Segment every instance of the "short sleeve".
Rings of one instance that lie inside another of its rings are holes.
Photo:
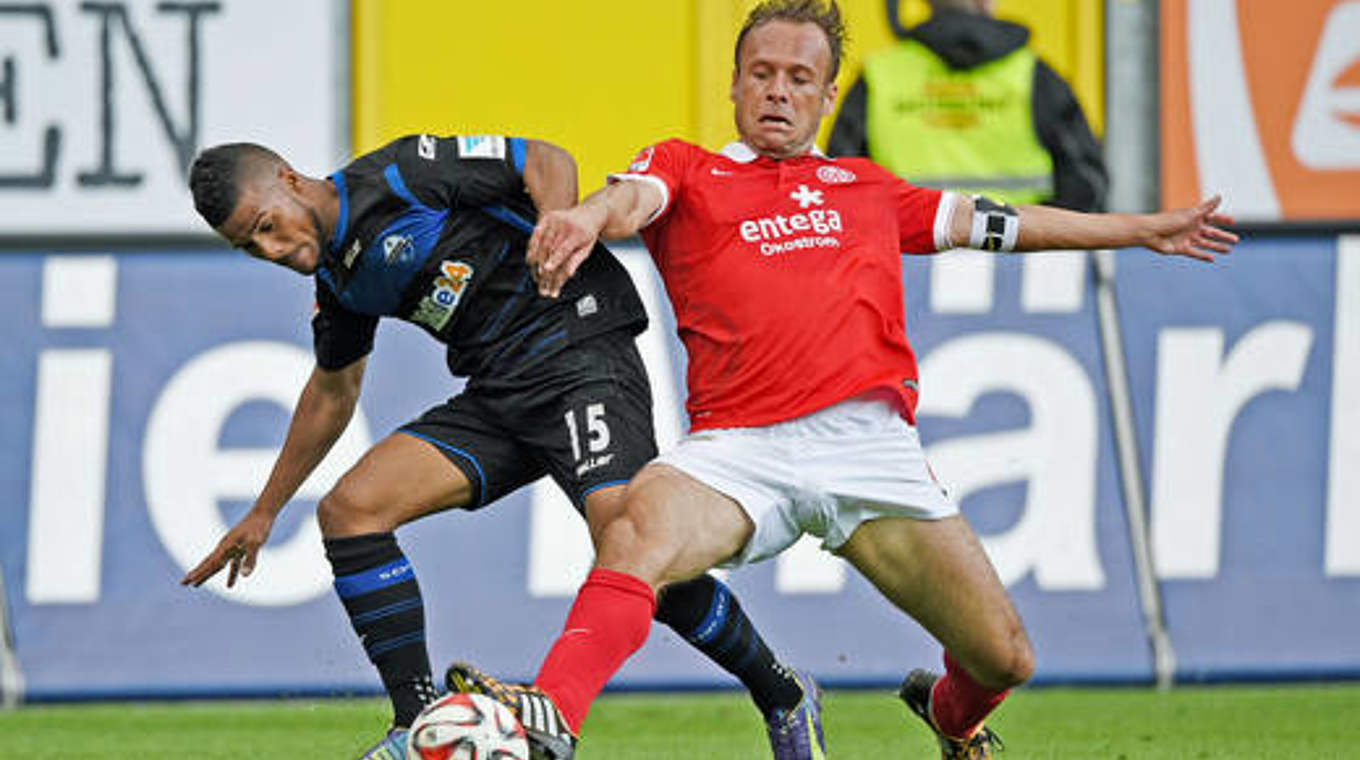
[[[332,371],[342,369],[370,353],[373,346],[378,317],[359,314],[344,308],[333,293],[318,279],[316,283],[316,309],[312,321],[314,351],[317,363],[323,370]]]
[[[688,168],[694,159],[694,149],[680,140],[669,140],[645,148],[635,156],[626,171],[609,175],[608,182],[629,181],[640,181],[649,183],[661,190],[663,197],[662,205],[644,222],[644,227],[664,215],[679,192]]]
[[[917,187],[899,179],[894,179],[901,250],[905,253],[920,254],[934,253],[949,248],[948,223],[956,198],[955,194],[935,189]]]
[[[396,143],[396,163],[406,188],[423,204],[437,208],[479,208],[501,202],[524,193],[523,173],[528,145],[524,139],[494,135],[438,137],[423,134],[403,138]]]

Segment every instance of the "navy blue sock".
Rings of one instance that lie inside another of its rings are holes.
[[[335,577],[334,586],[370,660],[376,667],[392,702],[395,726],[409,726],[421,709],[436,698],[426,646],[423,602],[412,566],[402,553],[391,532],[324,540],[325,551]]]
[[[802,697],[802,690],[791,669],[778,662],[728,587],[710,575],[705,574],[691,580],[667,586],[662,591],[655,616],[657,620],[667,625],[745,685],[761,712],[769,717],[775,710],[792,710]]]

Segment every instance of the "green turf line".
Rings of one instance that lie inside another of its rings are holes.
[[[991,723],[1008,745],[1002,760],[1209,760],[1271,759],[1352,760],[1360,756],[1360,684],[1329,686],[1182,688],[1163,694],[1141,689],[1032,689],[1017,691]],[[387,713],[385,700],[331,700],[31,706],[0,714],[0,760],[50,760],[133,758],[140,760],[349,759],[384,730]],[[597,705],[587,724],[578,760],[629,760],[760,759],[769,757],[763,729],[745,695],[730,692],[715,694],[608,694]],[[890,693],[832,691],[826,698],[826,731],[831,758],[938,758],[930,735]]]

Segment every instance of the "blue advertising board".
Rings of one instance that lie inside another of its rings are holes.
[[[441,348],[414,327],[383,324],[352,427],[279,522],[254,574],[234,588],[186,589],[177,580],[251,504],[282,439],[296,395],[310,370],[311,282],[223,250],[93,253],[12,253],[0,257],[0,288],[10,349],[0,356],[0,451],[0,553],[16,659],[28,700],[107,696],[368,693],[379,685],[332,592],[313,511],[329,484],[372,443],[461,387],[445,372]],[[1357,414],[1342,378],[1360,388],[1360,252],[1339,255],[1336,237],[1251,240],[1217,267],[1163,260],[1143,251],[1118,253],[1118,293],[1140,450],[1150,494],[1151,538],[1182,678],[1360,675],[1360,484],[1337,462],[1357,450]],[[1080,253],[1001,258],[961,253],[904,261],[908,327],[922,370],[921,432],[933,465],[979,531],[1036,644],[1041,681],[1148,681],[1153,677],[1121,492],[1089,266]],[[432,660],[469,658],[510,677],[529,677],[562,622],[590,556],[581,522],[549,485],[535,483],[486,510],[435,515],[398,532],[424,588]],[[892,685],[910,667],[938,664],[939,647],[843,563],[804,543],[774,561],[734,571],[727,578],[777,653],[832,685]],[[662,448],[679,435],[684,357],[645,252],[622,252],[656,318],[640,344],[651,368]],[[735,683],[662,627],[613,683],[633,688],[722,686]]]

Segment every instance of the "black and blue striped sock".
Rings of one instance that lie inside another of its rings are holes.
[[[423,706],[436,698],[426,646],[423,602],[413,568],[398,546],[391,532],[325,540],[324,547],[335,577],[334,586],[370,660],[376,667],[392,702],[395,726],[409,726]]]
[[[776,710],[792,710],[802,697],[802,689],[792,670],[778,662],[727,586],[706,573],[691,580],[667,586],[661,593],[655,618],[670,627],[715,662],[742,682],[763,714],[769,716]]]

